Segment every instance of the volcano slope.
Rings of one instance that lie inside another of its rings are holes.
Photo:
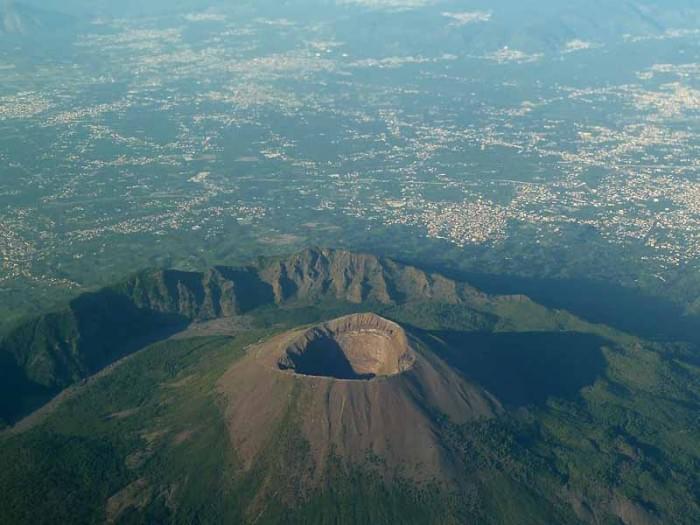
[[[440,438],[433,416],[442,413],[459,424],[491,417],[500,410],[499,403],[481,388],[471,384],[431,353],[417,340],[409,337],[399,325],[373,314],[354,314],[310,328],[286,332],[252,349],[248,355],[224,374],[219,385],[227,400],[225,415],[231,434],[231,438],[247,469],[253,468],[265,442],[256,436],[270,436],[294,408],[291,399],[299,405],[295,418],[304,440],[309,444],[309,459],[304,480],[311,486],[322,479],[332,457],[361,466],[368,457],[381,458],[383,474],[423,481],[453,478],[457,473]]]
[[[467,284],[369,255],[330,250],[309,250],[289,257],[259,260],[244,267],[214,269],[206,272],[148,271],[107,289],[76,298],[67,308],[26,322],[0,343],[0,408],[9,424],[58,391],[61,399],[0,434],[0,523],[623,523],[700,523],[700,394],[698,351],[689,344],[651,342],[542,307],[521,296],[487,296]],[[166,337],[136,353],[138,347]]]

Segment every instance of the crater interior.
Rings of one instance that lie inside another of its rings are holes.
[[[356,314],[337,319],[309,329],[293,340],[287,347],[278,361],[278,367],[282,370],[288,370],[300,375],[316,376],[347,380],[370,380],[377,377],[395,375],[406,371],[414,364],[415,355],[409,344],[405,331],[397,324],[374,314]]]

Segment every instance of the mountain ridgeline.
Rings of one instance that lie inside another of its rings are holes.
[[[191,322],[239,316],[263,306],[308,303],[316,303],[325,299],[350,303],[370,303],[386,305],[427,301],[449,304],[469,304],[484,307],[493,300],[468,285],[375,256],[323,249],[310,249],[286,258],[262,258],[245,267],[216,267],[204,272],[187,272],[175,270],[153,270],[141,272],[122,283],[76,297],[64,309],[28,320],[10,332],[0,343],[0,419],[12,423],[44,403],[63,389],[87,377],[139,348],[182,329]],[[520,301],[525,298],[505,298]]]

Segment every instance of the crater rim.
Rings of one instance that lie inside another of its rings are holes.
[[[315,377],[333,380],[356,381],[368,381],[396,376],[410,370],[415,364],[416,354],[404,329],[398,324],[373,313],[361,313],[348,315],[308,328],[295,337],[281,349],[281,354],[276,363],[279,370],[302,377]]]

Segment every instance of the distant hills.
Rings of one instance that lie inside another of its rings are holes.
[[[346,0],[294,0],[281,2],[269,0],[236,2],[235,8],[252,16],[282,16],[306,21],[317,11],[343,10],[344,16],[351,10],[356,14],[338,29],[338,38],[348,43],[360,38],[369,48],[379,52],[393,37],[396,23],[400,25],[404,35],[412,35],[404,45],[417,47],[398,50],[403,54],[429,50],[433,43],[439,43],[443,52],[448,48],[469,53],[494,51],[506,47],[530,53],[563,50],[569,42],[603,43],[618,40],[624,35],[660,35],[669,29],[696,28],[700,18],[700,8],[690,0],[638,0],[619,2],[612,0],[573,1],[536,0],[525,3],[512,0],[480,1],[470,3],[468,8],[458,1],[435,2]],[[80,19],[123,17],[133,18],[187,13],[215,9],[225,12],[232,6],[223,0],[153,0],[146,2],[131,0],[121,2],[74,0],[23,0],[21,5],[5,7],[7,25],[13,32],[26,31],[42,17],[41,12],[64,13]],[[458,20],[474,20],[474,23],[453,24],[444,14],[451,13]],[[43,28],[56,27],[55,19],[50,24],[40,23]],[[473,13],[482,13],[480,17],[472,18]],[[428,32],[422,31],[426,26],[432,29]]]
[[[402,34],[404,44],[401,50],[403,54],[418,53],[432,48],[457,55],[490,56],[500,50],[513,57],[521,56],[518,52],[528,55],[559,53],[577,47],[581,49],[622,42],[625,35],[661,37],[670,29],[695,29],[700,19],[700,8],[684,1],[673,2],[649,1],[618,2],[611,0],[574,0],[563,2],[540,0],[529,2],[518,2],[511,0],[469,2],[468,8],[461,2],[428,3],[419,9],[396,12],[389,10],[369,10],[358,18],[363,22],[338,28],[338,38],[342,41],[364,42],[367,48],[379,53],[387,45],[386,54],[398,34]],[[383,2],[367,3],[356,2],[352,5],[381,5]],[[472,20],[464,23],[455,23],[454,20]],[[522,56],[522,60],[535,57]]]
[[[0,8],[0,19],[2,23],[0,26],[0,34],[5,34],[24,35],[40,28],[42,24],[38,16],[32,10],[22,6],[18,8],[11,0],[5,0]]]
[[[78,17],[88,18],[100,16],[109,16],[120,17],[125,16],[132,17],[162,15],[190,10],[206,9],[215,5],[221,6],[227,3],[220,0],[206,0],[150,0],[146,2],[141,2],[137,0],[126,0],[119,2],[114,2],[107,0],[23,0],[23,4],[67,14]]]
[[[558,55],[622,42],[626,36],[665,38],[668,32],[696,29],[700,23],[700,8],[682,0],[670,2],[646,1],[616,2],[612,0],[557,2],[545,0],[524,3],[507,0],[471,4],[466,10],[461,2],[424,3],[418,2],[344,2],[312,0],[237,2],[235,6],[222,1],[187,0],[163,1],[87,2],[83,0],[24,0],[18,3],[8,0],[0,9],[0,36],[5,40],[23,38],[39,42],[53,37],[73,34],[86,23],[99,19],[165,17],[212,11],[230,15],[241,23],[259,18],[283,17],[310,24],[315,16],[342,17],[345,22],[333,27],[334,37],[355,55],[408,56],[433,54],[489,58],[493,60],[518,63],[538,61],[543,55]]]
[[[66,32],[73,28],[77,21],[72,16],[56,11],[52,11],[15,2],[11,0],[5,0],[0,6],[0,36],[19,38],[24,37],[40,38],[48,37]]]

